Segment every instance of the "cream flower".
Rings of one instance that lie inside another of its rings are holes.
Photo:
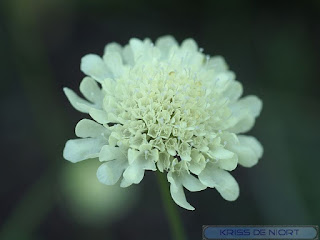
[[[90,77],[84,78],[80,85],[80,91],[87,100],[78,97],[72,90],[65,88],[64,90],[73,107],[82,112],[89,114],[93,120],[83,119],[76,126],[75,133],[80,139],[68,140],[64,150],[64,158],[72,162],[98,157],[103,164],[98,168],[97,175],[100,182],[111,186],[121,180],[120,186],[125,187],[140,183],[146,170],[159,171],[167,174],[167,178],[170,183],[170,190],[173,200],[180,206],[189,210],[195,210],[186,200],[184,188],[190,191],[201,191],[208,187],[216,189],[225,200],[234,201],[239,195],[239,185],[229,172],[235,169],[239,164],[245,167],[251,167],[257,163],[263,152],[262,146],[254,137],[242,135],[253,127],[255,119],[260,113],[262,106],[261,100],[255,96],[247,96],[240,99],[242,92],[242,85],[235,78],[235,74],[229,70],[223,58],[219,56],[212,57],[204,55],[193,39],[185,39],[180,46],[172,36],[160,37],[154,44],[148,39],[142,40],[132,38],[124,48],[116,43],[107,44],[102,58],[96,55],[90,54],[83,57],[81,63],[81,70]]]

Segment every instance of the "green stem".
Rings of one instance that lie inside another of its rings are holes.
[[[157,177],[161,193],[162,199],[166,213],[169,223],[173,240],[187,240],[184,230],[182,222],[177,209],[177,205],[173,202],[171,195],[169,191],[168,181],[167,180],[164,173],[157,171]]]

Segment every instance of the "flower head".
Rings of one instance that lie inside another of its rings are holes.
[[[80,90],[86,100],[79,97],[70,89],[64,88],[65,93],[74,108],[90,115],[93,120],[83,119],[76,126],[75,133],[80,139],[68,140],[64,150],[64,158],[72,162],[98,157],[103,164],[98,168],[97,175],[100,182],[111,186],[121,179],[120,187],[125,187],[140,183],[146,170],[159,171],[167,174],[167,178],[170,183],[170,191],[173,199],[179,206],[191,210],[195,209],[185,200],[184,187],[190,191],[201,191],[208,187],[217,189],[223,198],[232,202],[239,196],[239,185],[229,172],[235,169],[238,163],[243,166],[248,167],[254,166],[262,155],[263,149],[259,142],[253,137],[240,135],[253,127],[255,119],[260,113],[262,106],[260,99],[255,96],[248,96],[240,99],[242,92],[242,85],[235,78],[235,74],[229,70],[223,58],[219,56],[212,57],[204,55],[193,39],[185,39],[180,46],[172,36],[160,37],[154,44],[148,39],[142,40],[132,38],[124,48],[116,43],[111,43],[106,46],[103,58],[90,54],[83,57],[81,63],[81,70],[87,75],[80,84]]]

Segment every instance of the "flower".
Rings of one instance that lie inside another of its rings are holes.
[[[84,56],[81,61],[81,70],[87,75],[80,84],[80,90],[86,99],[81,98],[68,88],[64,88],[65,94],[74,108],[90,115],[93,120],[83,119],[76,125],[75,132],[79,138],[67,141],[64,151],[64,158],[72,162],[98,157],[103,164],[97,169],[97,176],[100,182],[111,186],[121,180],[120,186],[125,187],[140,183],[146,170],[159,171],[167,174],[171,196],[178,205],[189,210],[194,210],[185,197],[184,188],[193,192],[215,187],[224,199],[234,201],[239,195],[239,185],[229,172],[235,169],[239,164],[245,167],[251,167],[257,163],[263,152],[262,146],[254,137],[242,135],[253,127],[256,118],[260,113],[262,106],[261,100],[255,96],[247,96],[240,99],[242,92],[242,86],[235,78],[235,74],[229,70],[223,58],[219,56],[212,57],[204,55],[193,39],[185,39],[180,46],[172,36],[165,36],[160,38],[153,44],[149,39],[141,40],[134,38],[130,40],[128,45],[123,47],[116,43],[106,45],[103,57],[92,54]]]

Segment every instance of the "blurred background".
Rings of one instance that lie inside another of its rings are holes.
[[[0,239],[170,239],[169,228],[154,173],[148,173],[141,184],[131,187],[127,190],[100,185],[94,176],[99,162],[94,160],[73,164],[62,159],[62,150],[67,139],[75,138],[74,127],[79,120],[87,116],[72,109],[61,89],[66,86],[77,91],[83,75],[80,71],[80,60],[83,55],[90,53],[102,54],[105,44],[114,41],[125,45],[131,37],[150,38],[154,41],[158,36],[173,34],[179,42],[188,37],[194,38],[206,54],[223,56],[244,86],[244,94],[256,94],[263,100],[264,108],[251,133],[263,143],[265,153],[259,164],[251,169],[238,167],[233,173],[240,185],[241,193],[237,202],[226,202],[214,189],[190,194],[186,190],[188,201],[197,208],[192,212],[179,208],[189,239],[201,239],[202,224],[320,224],[319,152],[320,114],[319,110],[320,42],[320,1],[279,1],[274,3],[259,1],[205,1],[199,0],[194,2],[165,0],[160,1],[84,0],[1,0],[0,7],[1,135],[1,148],[0,189],[1,193],[0,216]]]

